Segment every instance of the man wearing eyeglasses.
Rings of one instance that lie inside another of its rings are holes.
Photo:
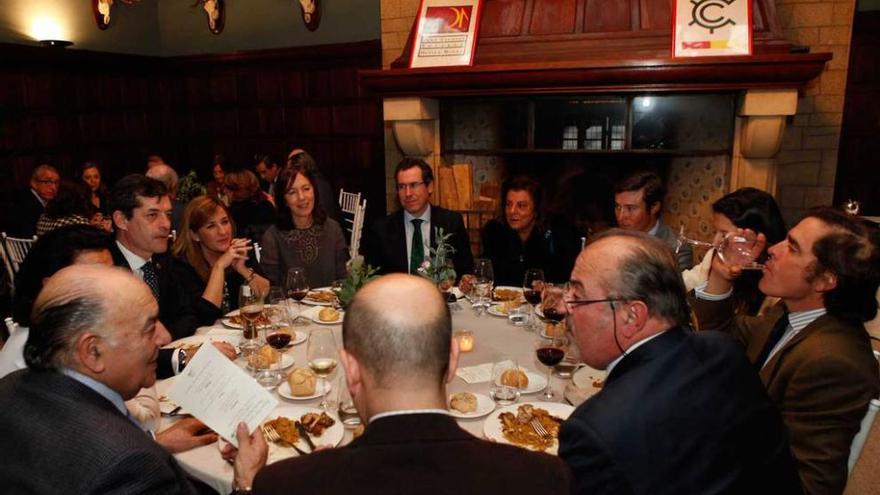
[[[676,255],[678,264],[681,270],[691,269],[693,262],[693,251],[691,245],[678,246],[678,232],[663,223],[661,217],[662,203],[665,193],[665,189],[661,178],[653,172],[639,171],[626,177],[617,183],[614,188],[615,216],[619,227],[624,229],[645,232],[661,240],[674,251],[678,249]]]
[[[559,454],[573,470],[576,494],[613,493],[652,494],[715,493],[801,493],[781,418],[735,339],[717,332],[692,333],[685,291],[675,259],[664,243],[644,233],[615,229],[599,235],[580,254],[571,275],[570,284],[557,309],[566,314],[566,322],[585,363],[608,373],[602,390],[578,407],[560,428]]]
[[[457,276],[473,272],[473,260],[468,236],[461,214],[429,203],[433,190],[433,171],[427,163],[419,159],[406,158],[397,165],[395,175],[398,198],[403,209],[377,221],[365,235],[363,248],[367,262],[374,267],[379,267],[382,274],[398,272],[416,274],[419,267],[430,255],[430,248],[436,246],[436,237],[439,229],[451,236],[448,241],[455,250],[452,260]]]
[[[35,232],[37,221],[48,203],[56,197],[60,180],[60,176],[57,170],[50,165],[44,164],[35,168],[31,176],[29,190],[16,193],[6,212],[15,212],[14,216],[9,213],[7,234],[17,237],[32,237]]]

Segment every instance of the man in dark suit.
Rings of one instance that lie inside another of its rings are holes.
[[[162,493],[188,494],[200,492],[173,459],[170,451],[163,448],[129,416],[123,402],[155,382],[157,349],[170,341],[169,334],[157,319],[158,308],[149,288],[126,271],[100,265],[73,265],[58,272],[48,280],[36,301],[25,356],[28,368],[9,375],[0,381],[0,424],[5,425],[0,440],[0,476],[5,493],[55,494],[62,493]],[[254,474],[266,461],[266,447],[259,432],[249,435],[243,423],[239,428],[240,447],[234,462],[237,486],[249,487]]]
[[[847,465],[851,444],[870,401],[880,395],[880,377],[864,322],[873,318],[877,312],[876,292],[880,281],[880,235],[875,228],[830,207],[811,210],[788,234],[786,239],[768,249],[769,257],[758,287],[766,295],[781,298],[782,305],[763,315],[755,317],[735,316],[731,296],[732,280],[742,271],[737,267],[727,266],[716,257],[706,284],[695,290],[694,307],[701,329],[730,332],[740,341],[785,421],[805,491],[810,494],[838,494],[844,491],[848,475]],[[765,246],[760,242],[754,252],[761,252]]]
[[[14,214],[9,214],[7,234],[15,237],[30,238],[35,234],[37,221],[48,203],[56,196],[60,182],[60,176],[55,168],[44,163],[34,169],[31,176],[29,190],[13,193],[8,212],[14,212]]]
[[[688,328],[689,314],[683,282],[671,252],[658,240],[643,233],[615,229],[601,234],[579,255],[571,276],[571,285],[556,309],[566,312],[568,326],[585,363],[609,373],[602,390],[577,408],[560,429],[560,455],[573,470],[577,494],[584,494],[801,493],[781,418],[735,340],[717,332],[694,333]]]
[[[363,247],[367,263],[380,269],[381,273],[415,273],[422,261],[428,259],[430,247],[435,247],[438,229],[443,229],[445,234],[451,234],[449,242],[455,250],[452,260],[457,276],[473,272],[473,259],[467,232],[461,214],[428,203],[433,191],[433,173],[431,167],[422,160],[407,158],[398,164],[395,173],[398,196],[403,209],[375,222],[365,235]]]
[[[109,194],[109,205],[114,226],[115,240],[110,249],[115,265],[129,269],[150,287],[159,305],[159,318],[175,340],[193,335],[197,327],[214,323],[199,320],[193,299],[201,294],[187,294],[182,290],[183,286],[174,279],[170,264],[177,262],[167,251],[170,231],[171,202],[165,186],[161,181],[137,174],[132,174],[123,178],[114,185]],[[180,370],[190,357],[185,350],[162,350],[159,362],[159,377],[166,378]],[[234,350],[228,344],[216,347],[234,360]]]
[[[678,232],[662,222],[661,215],[663,199],[665,195],[665,190],[662,179],[656,173],[645,171],[641,171],[630,175],[619,181],[614,187],[615,216],[619,227],[628,230],[645,232],[659,239],[673,251],[678,250],[676,257],[680,270],[690,269],[693,265],[693,250],[691,246],[686,244],[678,248]]]
[[[276,463],[261,470],[255,480],[254,494],[290,493],[291,487],[304,493],[341,494],[419,493],[423,495],[478,492],[535,495],[568,493],[570,479],[567,470],[558,458],[510,446],[483,441],[462,430],[448,414],[444,384],[453,378],[458,356],[458,348],[451,334],[451,319],[448,307],[434,285],[420,277],[395,274],[371,282],[358,292],[348,309],[342,330],[344,349],[340,353],[348,387],[361,418],[367,425],[363,435],[346,447],[326,450]]]

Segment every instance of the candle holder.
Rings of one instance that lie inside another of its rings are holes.
[[[458,342],[460,351],[466,353],[472,351],[475,344],[475,337],[472,331],[466,330],[459,330],[454,333],[454,337]]]

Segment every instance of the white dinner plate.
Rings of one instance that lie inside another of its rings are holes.
[[[294,365],[294,358],[282,352],[281,364],[280,368],[285,369],[290,367]],[[278,362],[271,364],[271,369],[278,369]],[[253,367],[248,362],[247,367],[250,370],[255,371]]]
[[[547,410],[550,414],[564,420],[568,418],[575,408],[567,404],[546,402],[531,402],[520,404],[514,404],[503,408],[497,409],[485,419],[483,430],[485,437],[496,442],[515,445],[524,448],[528,447],[518,445],[512,443],[504,437],[501,426],[500,415],[505,412],[510,412],[516,415],[519,406],[527,404],[532,405],[533,407]],[[545,452],[549,454],[556,455],[558,450],[558,440],[550,447]]]
[[[547,384],[547,380],[546,376],[535,372],[523,369],[528,378],[528,384],[526,388],[520,391],[521,394],[532,394],[544,390]],[[500,377],[495,381],[496,385],[500,385]]]
[[[483,417],[492,412],[495,408],[495,402],[488,396],[483,394],[473,393],[477,400],[477,407],[475,411],[468,413],[462,413],[449,407],[448,409],[451,416],[461,419],[470,419]],[[447,400],[449,402],[454,394],[450,394]]]
[[[604,385],[606,377],[606,372],[594,369],[588,366],[583,366],[572,375],[572,384],[585,393],[590,397],[601,390]]]
[[[323,381],[319,380],[317,381],[315,393],[308,396],[296,396],[292,394],[290,386],[286,379],[277,388],[279,395],[285,398],[293,400],[308,400],[320,397],[323,395],[325,388],[328,393],[333,388],[330,382],[326,380]]]
[[[230,335],[226,336],[194,335],[176,340],[162,347],[166,349],[194,348],[200,346],[206,342],[224,342],[228,343],[234,347],[237,354],[240,354],[240,350],[239,346],[241,341],[241,335],[235,336]]]
[[[320,320],[319,315],[320,311],[325,308],[320,306],[316,306],[303,310],[299,315],[309,319],[315,323],[323,325],[336,325],[341,324],[344,318],[344,312],[340,310],[340,315],[336,320],[328,322]]]
[[[307,339],[309,335],[303,332],[296,330],[293,337],[291,341],[287,347],[290,347],[305,342]]]
[[[240,329],[244,329],[243,325],[236,323],[231,322],[231,317],[239,314],[239,310],[237,309],[228,313],[221,319],[221,323],[225,326],[231,328]],[[259,325],[258,328],[260,329],[268,327],[270,325]],[[266,304],[268,305],[264,305],[264,308],[269,308],[274,306]]]
[[[308,294],[301,302],[304,304],[312,306],[331,306],[332,303],[314,300],[310,300]],[[328,287],[322,287],[309,290],[309,293],[320,292],[332,292],[331,287],[327,286]]]
[[[320,414],[322,410],[317,408],[283,403],[278,406],[266,419],[267,421],[275,419],[281,415],[295,421],[299,421],[304,414],[309,413],[316,413]],[[342,423],[335,414],[329,414],[335,421],[333,425],[325,430],[320,437],[311,437],[316,446],[328,445],[331,446],[337,446],[343,438],[345,430]],[[279,445],[273,442],[267,442],[269,446],[267,465],[290,457],[298,456],[297,452],[293,449],[289,447]],[[300,438],[297,447],[309,453],[309,448],[304,439]]]
[[[502,308],[500,304],[493,304],[487,309],[487,313],[494,316],[501,317],[507,317],[508,315],[506,311]]]

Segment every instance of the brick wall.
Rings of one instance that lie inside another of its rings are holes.
[[[832,203],[843,109],[848,59],[855,0],[826,1],[804,0],[777,0],[777,15],[787,38],[795,43],[810,46],[812,52],[831,52],[835,56],[827,65],[824,72],[802,92],[798,102],[797,114],[789,121],[778,158],[779,167],[777,196],[787,221],[792,225],[807,208]]]
[[[417,13],[421,0],[381,0],[380,10],[381,16],[381,36],[383,52],[383,67],[388,68],[391,62],[399,57],[407,40],[413,21]]]

